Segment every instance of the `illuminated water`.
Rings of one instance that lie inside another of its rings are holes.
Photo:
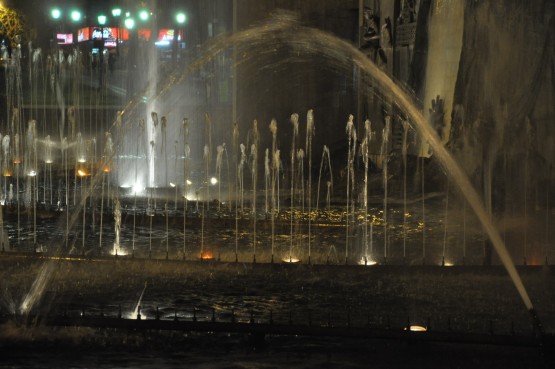
[[[372,203],[368,209],[355,198],[354,185],[362,180],[354,171],[355,139],[347,154],[347,177],[335,182],[347,196],[334,194],[332,208],[307,213],[297,201],[296,192],[302,179],[290,176],[280,192],[279,149],[272,147],[272,157],[275,161],[272,197],[269,216],[255,203],[263,194],[256,189],[258,167],[248,167],[248,163],[256,162],[259,147],[246,139],[234,142],[235,151],[241,147],[241,160],[236,157],[239,188],[235,197],[227,195],[220,199],[236,209],[217,212],[221,203],[210,208],[206,200],[223,194],[208,185],[212,151],[222,143],[212,144],[209,124],[207,141],[195,140],[190,157],[187,128],[166,124],[164,101],[177,91],[189,76],[230,45],[254,48],[267,47],[269,43],[283,43],[295,52],[318,55],[335,67],[348,73],[354,62],[407,114],[410,123],[432,146],[434,154],[477,215],[473,231],[464,234],[456,220],[449,226],[455,242],[445,255],[457,264],[462,258],[461,238],[469,239],[465,249],[467,263],[482,264],[483,236],[479,224],[485,228],[527,309],[532,309],[532,303],[501,239],[476,192],[466,176],[444,147],[407,94],[348,43],[320,31],[301,27],[286,17],[280,17],[268,24],[218,40],[208,46],[203,57],[183,71],[177,71],[160,84],[160,90],[149,89],[146,116],[142,104],[144,96],[139,95],[127,104],[113,126],[113,148],[105,143],[103,150],[99,148],[102,166],[90,167],[92,176],[85,180],[85,195],[76,200],[68,210],[64,203],[71,203],[67,171],[68,149],[73,143],[61,137],[59,147],[65,154],[65,179],[57,194],[65,211],[56,213],[52,219],[42,219],[34,232],[35,215],[28,207],[23,211],[11,209],[11,216],[4,216],[4,225],[11,238],[21,242],[14,249],[34,250],[33,238],[54,256],[70,251],[76,255],[106,255],[116,243],[124,250],[133,247],[132,253],[138,258],[163,258],[166,253],[171,260],[207,258],[243,262],[270,262],[274,257],[320,264],[356,264],[362,255],[368,257],[367,222],[360,222],[369,214],[372,219],[370,237],[384,242],[383,252],[372,250],[372,259],[386,260],[391,263],[421,264],[422,247],[420,237],[425,228],[427,263],[439,265],[445,243],[444,205],[436,194],[429,194],[422,218],[418,218],[418,196],[412,196],[406,212],[403,197],[388,193],[369,199]],[[115,273],[106,273],[115,286],[106,281],[94,286],[102,292],[97,295],[87,290],[97,282],[83,281],[81,287],[67,289],[70,302],[80,301],[88,306],[101,295],[109,313],[114,313],[116,300],[125,305],[136,305],[138,292],[149,277],[155,282],[173,285],[171,290],[148,288],[143,299],[147,317],[157,305],[167,317],[177,310],[190,312],[194,305],[241,307],[243,312],[254,305],[247,298],[249,290],[256,290],[253,300],[262,306],[260,312],[274,302],[267,282],[270,272],[242,282],[239,271],[236,279],[245,290],[233,292],[231,296],[224,294],[225,279],[214,279],[221,284],[211,292],[204,287],[213,281],[188,276],[189,285],[162,273],[158,263],[149,264],[160,275],[136,272],[126,278]],[[22,284],[27,290],[15,301],[22,301],[19,310],[26,313],[41,306],[38,302],[51,292],[76,282],[55,279],[60,262],[53,258],[34,269],[33,282]],[[326,296],[328,287],[319,285],[312,296],[304,288],[312,285],[299,278],[291,282],[275,281],[284,288],[276,292],[277,308],[286,311],[287,302],[306,307],[326,306],[326,301],[333,300],[329,308],[337,309],[346,296]],[[353,281],[347,281],[357,287],[348,290],[360,312],[369,304],[373,293]],[[392,290],[379,296],[386,301],[379,308],[408,307],[406,293]],[[169,178],[184,177],[180,191],[192,201],[176,201],[175,189],[171,188],[171,197],[160,194],[169,187]],[[304,158],[296,149],[294,136],[291,151],[282,148],[284,161],[290,160],[293,174]],[[475,310],[466,304],[460,315],[493,317],[498,310],[490,310],[495,303]],[[82,210],[101,219],[80,228]],[[115,196],[120,196],[122,214],[114,219],[111,208]],[[123,196],[124,188],[142,188],[138,206],[133,195]],[[474,283],[462,285],[472,302],[484,296],[475,295]],[[421,316],[434,300],[430,298],[413,310]],[[335,277],[308,273],[309,277],[328,284]],[[147,141],[140,148],[142,125],[146,120]],[[197,181],[193,188],[186,183],[189,168]],[[170,217],[164,216],[170,202],[177,204]],[[168,143],[167,136],[179,137],[175,148]],[[521,313],[513,314],[523,326],[527,318]],[[89,141],[89,154],[96,149],[96,138]],[[404,287],[414,275],[406,276],[398,284]],[[183,166],[167,164],[178,161],[183,150]],[[442,296],[447,306],[459,302]],[[188,206],[189,220],[183,217],[183,206]],[[274,127],[260,134],[274,135]],[[417,306],[418,297],[412,293],[413,306]],[[94,197],[96,201],[93,213],[89,204]],[[398,314],[406,321],[407,310]],[[231,184],[233,176],[228,169],[227,176]],[[152,174],[160,165],[159,177]],[[236,183],[227,185],[230,194]],[[257,277],[266,282],[257,286]],[[439,309],[429,315],[442,315]],[[500,306],[506,309],[508,302],[503,301]],[[171,222],[166,232],[164,221]],[[373,285],[381,293],[380,283]],[[425,276],[417,275],[420,284]],[[114,228],[119,218],[121,227]],[[183,302],[167,301],[182,298]],[[387,190],[387,176],[383,178]]]

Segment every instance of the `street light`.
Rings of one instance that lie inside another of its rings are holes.
[[[173,49],[172,58],[174,63],[178,62],[177,61],[178,47],[178,42],[183,40],[180,40],[180,33],[181,29],[180,29],[186,21],[187,19],[186,14],[183,12],[178,12],[175,16],[175,20],[177,24],[177,28],[174,32],[173,43]]]
[[[116,18],[117,27],[116,30],[116,52],[119,56],[119,40],[121,36],[120,33],[120,25],[121,25],[119,16],[120,17],[122,13],[122,9],[120,8],[113,8],[111,12],[113,17]]]
[[[133,18],[126,18],[124,22],[125,27],[130,30],[134,28],[135,26],[135,22]]]
[[[51,17],[56,20],[60,19],[60,18],[62,14],[61,10],[57,8],[55,8],[51,10]]]
[[[176,14],[176,22],[179,24],[184,24],[186,22],[187,18],[185,13],[181,12],[180,12]]]
[[[77,10],[73,10],[70,15],[71,19],[75,22],[76,22],[80,21],[82,16],[80,12]]]
[[[147,10],[141,10],[139,13],[139,18],[143,21],[147,21],[149,18],[149,14]]]
[[[99,15],[97,18],[99,25],[103,26],[105,25],[107,20],[107,16],[103,15]]]

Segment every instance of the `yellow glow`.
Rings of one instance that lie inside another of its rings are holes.
[[[300,261],[300,259],[292,256],[289,256],[282,258],[282,261],[286,263],[299,263]]]
[[[15,164],[20,164],[21,163],[21,159],[14,159],[13,162]]]
[[[363,265],[370,266],[377,265],[377,261],[373,260],[369,258],[368,258],[365,260],[364,256],[363,258],[362,256],[358,263],[359,265]]]
[[[422,326],[416,325],[411,325],[410,327],[410,331],[415,332],[423,332],[427,331],[427,328]],[[406,328],[405,329],[406,331]]]
[[[108,167],[104,167],[103,170],[105,173],[109,173],[111,169]]]
[[[127,251],[126,251],[120,247],[118,247],[114,246],[112,250],[110,252],[111,255],[116,256],[124,256],[128,255]]]
[[[214,259],[212,252],[208,251],[204,251],[200,256],[202,260],[210,260]]]
[[[77,172],[77,174],[81,177],[87,176],[88,174],[88,173],[81,169],[80,168]]]

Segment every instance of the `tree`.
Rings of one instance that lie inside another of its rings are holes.
[[[5,45],[11,55],[11,49],[13,45],[28,41],[30,39],[31,33],[24,16],[15,10],[1,6],[0,9],[0,42]]]

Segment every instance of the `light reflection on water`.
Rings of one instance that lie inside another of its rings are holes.
[[[403,231],[403,214],[393,208],[389,211],[391,218],[389,222],[387,249],[386,251],[383,238],[383,219],[379,218],[380,209],[374,207],[374,225],[371,240],[363,241],[364,228],[360,220],[351,229],[350,243],[348,252],[351,264],[355,264],[364,255],[379,263],[387,252],[388,263],[421,264],[423,257],[422,225],[416,215],[407,220],[405,233]],[[167,233],[163,211],[155,214],[152,229],[140,212],[136,218],[135,232],[133,236],[133,210],[123,209],[120,242],[122,252],[140,257],[166,258],[166,248],[170,259],[182,259],[184,247],[182,214],[176,212],[177,217],[170,217]],[[235,232],[235,219],[213,213],[204,223],[204,248],[213,258],[231,261],[235,260],[235,242],[238,238],[239,253],[244,255],[245,260],[252,260],[252,223],[247,213],[241,218],[239,232]],[[321,212],[312,223],[311,263],[345,263],[345,220],[342,207],[331,211]],[[100,231],[99,214],[95,214],[95,224],[93,228],[91,214],[87,214],[85,226],[85,238],[83,242],[82,224],[77,222],[69,232],[68,245],[70,252],[77,254],[110,254],[115,237],[113,216],[108,213],[103,218],[102,238],[103,242],[102,249],[98,246]],[[483,261],[483,235],[469,226],[463,242],[462,225],[453,220],[447,240],[446,251],[450,263],[460,263],[465,253],[465,263],[481,265]],[[275,255],[277,260],[288,259],[291,255],[300,260],[308,260],[306,226],[300,227],[298,221],[294,225],[294,242],[291,250],[289,214],[284,212],[276,223],[274,239]],[[442,206],[441,201],[429,201],[426,211],[425,258],[428,264],[441,264],[444,244],[444,231]],[[40,219],[37,229],[37,251],[53,251],[61,244],[65,234],[65,212],[55,217]],[[21,216],[20,238],[21,242],[18,246],[17,222],[7,217],[4,222],[12,250],[33,251],[33,219],[30,213]],[[185,253],[186,259],[198,259],[200,255],[200,242],[201,236],[200,217],[191,217],[186,228]],[[269,220],[260,215],[257,230],[257,262],[270,262],[271,229]],[[420,204],[411,203],[408,211],[417,214]],[[406,254],[403,258],[404,236],[406,239]]]
[[[71,263],[71,259],[83,255],[81,225],[77,224],[70,233],[69,243],[71,258],[58,260],[70,266],[67,277],[55,276],[45,299],[52,299],[53,313],[79,314],[84,307],[89,315],[118,316],[120,305],[124,316],[133,317],[139,296],[147,280],[149,285],[141,304],[142,319],[154,319],[157,307],[161,319],[186,319],[211,320],[213,314],[217,321],[249,322],[252,316],[258,323],[271,320],[288,325],[289,319],[306,323],[309,313],[314,324],[345,324],[348,316],[356,323],[383,326],[387,323],[402,327],[409,317],[425,324],[428,317],[434,317],[435,324],[445,324],[448,316],[464,331],[481,331],[488,317],[495,321],[516,315],[517,330],[529,329],[528,318],[520,304],[504,301],[493,309],[487,304],[476,306],[469,301],[481,300],[492,291],[504,291],[511,297],[514,291],[494,274],[494,287],[475,288],[489,278],[486,270],[479,272],[475,277],[464,274],[462,280],[438,278],[440,271],[414,275],[407,271],[386,273],[383,277],[384,266],[368,268],[357,266],[363,255],[368,255],[367,260],[380,264],[383,256],[383,228],[374,226],[372,250],[361,238],[363,227],[354,227],[350,266],[344,270],[345,227],[339,211],[327,213],[327,226],[313,226],[312,264],[332,264],[326,272],[325,267],[309,269],[305,262],[287,266],[280,262],[291,255],[306,261],[306,234],[301,230],[296,233],[292,254],[288,220],[276,226],[275,245],[276,265],[260,265],[260,272],[252,264],[252,236],[248,228],[241,228],[236,235],[233,218],[230,227],[208,220],[205,225],[204,248],[213,258],[231,262],[235,260],[235,238],[239,236],[239,263],[224,264],[207,261],[196,263],[183,263],[183,239],[182,218],[171,219],[167,235],[164,215],[156,215],[151,234],[149,224],[138,217],[135,232],[135,262],[120,254],[118,263],[100,260],[87,266],[81,262]],[[410,220],[407,241],[407,260],[402,258],[403,233],[398,229],[402,223],[402,213],[399,219],[390,219],[390,241],[388,245],[388,265],[413,264],[422,265],[422,234],[417,216]],[[426,225],[427,264],[441,265],[444,234],[441,213],[442,203],[429,201]],[[64,235],[64,217],[41,220],[37,238],[47,251],[59,245]],[[257,263],[270,262],[271,229],[262,225],[258,227]],[[482,264],[483,248],[481,234],[468,232],[466,263]],[[187,224],[186,260],[198,260],[200,255],[200,228]],[[84,255],[89,257],[98,255],[99,225],[87,224]],[[121,247],[130,254],[133,236],[132,212],[122,215]],[[114,235],[114,219],[104,215],[102,254],[106,256],[112,248]],[[446,265],[454,263],[453,276],[458,274],[456,266],[462,255],[461,238],[454,238],[447,248]],[[22,215],[21,237],[22,243],[17,250],[32,251],[32,219]],[[165,260],[167,236],[170,264],[157,261],[144,263],[152,243],[152,258]],[[12,245],[18,234],[13,222],[7,221],[6,226]],[[462,304],[456,291],[475,289]],[[498,324],[508,330],[510,323],[505,321]],[[437,309],[433,307],[438,300],[442,302]],[[452,228],[454,236],[460,229]],[[13,290],[21,293],[19,285]],[[450,311],[441,310],[447,305]],[[30,272],[28,278],[37,275]]]

